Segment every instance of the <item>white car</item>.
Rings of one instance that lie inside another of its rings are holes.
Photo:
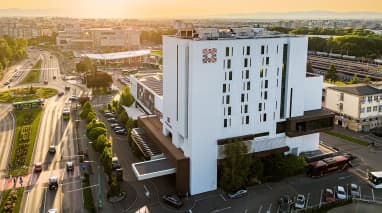
[[[336,191],[336,195],[337,199],[343,200],[348,198],[347,197],[345,190],[343,186],[337,186]]]
[[[304,195],[300,194],[298,194],[296,198],[295,207],[295,209],[304,209],[305,207],[306,200]]]
[[[50,209],[49,208],[48,213],[57,213],[57,209]]]

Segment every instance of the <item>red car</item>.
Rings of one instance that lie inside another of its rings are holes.
[[[335,201],[335,196],[333,190],[329,188],[326,188],[323,195],[323,201],[326,202],[330,202]]]
[[[42,163],[41,162],[37,162],[36,164],[35,162],[34,168],[34,172],[38,173],[42,171]]]

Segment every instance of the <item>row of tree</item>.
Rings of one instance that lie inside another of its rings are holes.
[[[219,164],[219,184],[224,190],[229,191],[237,190],[246,186],[267,181],[275,181],[283,179],[283,178],[299,174],[305,172],[307,164],[305,160],[302,156],[289,155],[285,156],[282,154],[275,154],[262,158],[257,157],[256,154],[248,154],[248,146],[242,141],[233,141],[232,143],[225,145],[224,151],[225,159],[221,160]]]
[[[332,64],[331,64],[328,69],[328,70],[325,75],[325,79],[330,81],[335,82],[338,80],[338,75],[336,69],[336,67]],[[361,83],[358,78],[357,74],[354,74],[352,80],[349,80],[351,81],[345,83],[349,84],[354,84]],[[367,76],[363,79],[363,83],[367,83],[371,81],[371,79]],[[309,62],[308,64],[308,71],[309,69]]]
[[[309,50],[314,51],[331,52],[340,54],[349,55],[360,57],[374,58],[378,58],[382,56],[382,36],[378,36],[374,35],[370,36],[352,35],[347,35],[343,36],[338,36],[327,39],[317,37],[313,37],[309,38]]]
[[[361,29],[343,28],[333,28],[335,29],[329,28],[321,28],[317,27],[313,28],[304,27],[300,27],[295,29],[290,29],[289,32],[291,34],[313,35],[334,35],[338,36],[351,35],[356,35],[363,36],[370,35],[374,35],[374,33],[370,31]],[[290,28],[285,28],[288,29]]]
[[[20,60],[26,57],[26,48],[28,44],[27,40],[23,38],[18,38],[14,39],[10,37],[6,36],[5,36],[1,38],[0,39],[0,74],[3,69],[11,62]]]
[[[165,35],[173,35],[177,32],[176,29],[165,29],[165,30],[147,31],[142,31],[141,34],[140,39],[142,44],[147,45],[155,45],[162,44],[162,36]]]

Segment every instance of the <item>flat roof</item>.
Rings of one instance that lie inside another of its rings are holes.
[[[113,60],[129,58],[138,57],[143,56],[150,55],[151,51],[152,50],[146,49],[144,50],[129,51],[121,52],[109,53],[99,54],[95,54],[91,53],[81,54],[81,57],[89,57],[90,59],[99,60]]]
[[[328,87],[331,89],[355,95],[359,96],[372,95],[378,94],[382,93],[382,90],[378,89],[368,85],[353,85],[349,86],[333,87]]]
[[[135,163],[132,164],[132,168],[138,180],[143,180],[162,176],[176,173],[176,170],[172,165],[169,159],[165,158],[162,158],[158,159]]]
[[[152,71],[148,71],[140,72],[132,76],[135,78],[143,85],[150,89],[156,94],[159,96],[163,96],[163,72],[160,70],[150,70]]]

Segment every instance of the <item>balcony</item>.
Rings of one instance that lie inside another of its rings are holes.
[[[318,110],[305,111],[303,116],[295,117],[287,119],[286,126],[286,135],[289,137],[294,137],[311,134],[328,130],[332,129],[334,125],[334,113],[324,110],[320,109]]]

